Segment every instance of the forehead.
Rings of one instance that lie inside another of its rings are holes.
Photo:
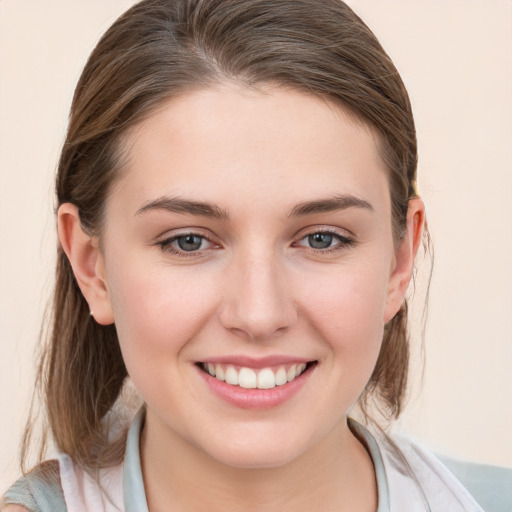
[[[260,91],[234,86],[222,86],[217,88],[201,90],[170,100],[132,130],[126,138],[127,162],[114,189],[124,190],[124,194],[134,205],[165,194],[176,196],[194,194],[194,199],[211,201],[215,194],[225,194],[219,199],[232,205],[255,200],[261,196],[280,198],[279,201],[302,201],[304,195],[325,196],[333,193],[378,196],[389,196],[385,166],[379,154],[377,140],[372,131],[338,106],[320,98],[290,89],[270,88]]]

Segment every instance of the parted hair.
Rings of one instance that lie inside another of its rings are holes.
[[[83,229],[92,236],[101,236],[107,196],[123,167],[123,141],[128,131],[165,102],[184,93],[231,81],[250,87],[272,85],[291,88],[322,98],[339,107],[372,130],[388,172],[395,242],[404,236],[408,202],[416,193],[417,146],[413,116],[407,92],[394,65],[374,35],[361,19],[341,0],[144,0],[128,10],[104,34],[88,59],[74,93],[66,138],[61,152],[56,182],[57,206],[67,202],[77,206]],[[58,246],[55,291],[38,373],[38,384],[43,401],[48,430],[57,448],[87,467],[104,467],[120,462],[124,452],[124,436],[114,437],[108,431],[108,418],[121,393],[127,374],[114,325],[100,326],[90,315],[88,305],[81,293],[63,249]],[[398,417],[403,407],[407,381],[409,353],[407,306],[405,302],[400,311],[385,327],[381,351],[373,373],[360,399],[363,409],[373,401],[392,418]],[[30,444],[32,424],[29,420],[22,449],[22,462]]]

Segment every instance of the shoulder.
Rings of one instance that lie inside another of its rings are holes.
[[[398,449],[404,454],[406,461],[411,467],[418,478],[433,488],[435,492],[439,492],[440,484],[456,497],[465,499],[471,497],[485,512],[510,512],[512,508],[512,469],[457,460],[445,457],[437,456],[421,444],[405,436],[397,436],[394,440]]]
[[[116,466],[94,470],[82,467],[66,454],[60,454],[58,460],[51,460],[39,465],[21,478],[6,492],[0,506],[2,512],[48,512],[65,512],[69,510],[90,510],[96,512],[108,512],[122,509],[123,499],[123,463]],[[15,506],[23,508],[11,508]]]
[[[62,488],[60,483],[59,464],[57,460],[49,460],[37,466],[31,471],[22,477],[9,488],[3,497],[2,502],[2,511],[11,512],[21,512],[25,510],[32,512],[44,512],[48,511],[57,512],[65,512],[66,509],[63,497]]]
[[[439,457],[442,462],[468,490],[486,511],[491,512],[512,511],[512,468],[502,467],[463,461],[445,457]]]

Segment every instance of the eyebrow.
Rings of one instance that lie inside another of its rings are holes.
[[[216,205],[206,202],[189,200],[177,197],[161,197],[144,204],[134,215],[138,215],[155,210],[164,210],[170,212],[180,213],[203,216],[218,219],[228,219],[229,215],[227,211]],[[354,196],[346,195],[342,195],[329,198],[309,201],[299,203],[292,208],[288,214],[288,217],[299,217],[321,213],[325,213],[353,208],[362,208],[373,212],[374,210],[371,204],[365,200]]]
[[[335,196],[331,198],[302,202],[296,205],[290,212],[288,216],[291,217],[297,217],[321,213],[325,213],[352,208],[361,208],[373,212],[374,210],[371,204],[365,200],[352,195],[343,195],[339,196]]]
[[[229,215],[227,211],[215,205],[205,202],[188,200],[177,197],[161,197],[144,204],[134,215],[138,215],[155,210],[164,210],[169,212],[182,213],[207,217],[211,217],[217,219],[227,219]]]

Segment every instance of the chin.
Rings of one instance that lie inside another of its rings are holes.
[[[302,455],[307,449],[304,443],[290,439],[279,439],[274,437],[270,442],[268,438],[264,440],[260,441],[253,439],[248,443],[247,440],[231,441],[227,447],[226,442],[214,447],[210,446],[209,455],[222,464],[240,469],[263,469],[278,468],[287,465]]]
[[[282,467],[290,463],[297,458],[297,454],[285,453],[281,451],[274,452],[262,451],[257,451],[257,452],[245,450],[241,452],[240,451],[228,453],[224,453],[221,457],[216,457],[219,463],[239,469],[270,469]]]

